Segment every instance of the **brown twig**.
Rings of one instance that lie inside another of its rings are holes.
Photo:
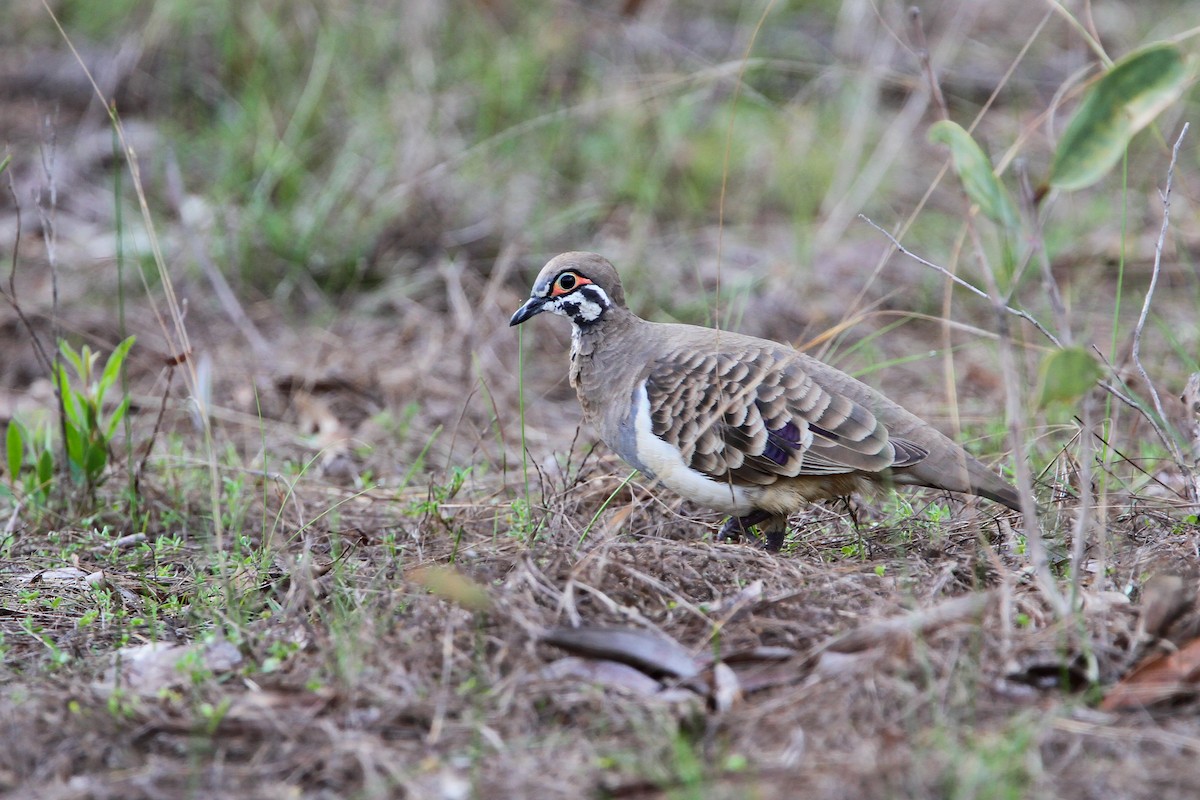
[[[992,299],[989,293],[972,284],[939,265],[923,258],[904,247],[892,234],[869,218],[860,214],[859,218],[883,234],[897,251],[920,264],[938,272],[960,286],[986,300]],[[1010,306],[1004,306],[1007,312],[1030,323],[1052,344],[1057,347],[1064,346],[1058,337],[1026,311]],[[1109,382],[1102,382],[1098,385],[1119,400],[1133,409],[1145,412],[1137,400]],[[1162,438],[1166,439],[1166,435],[1156,421],[1148,416],[1150,422]],[[1112,373],[1116,374],[1116,369],[1105,360],[1104,362]]]

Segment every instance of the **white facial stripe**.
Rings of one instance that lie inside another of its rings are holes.
[[[599,304],[586,298],[581,291],[564,297],[559,303],[563,306],[573,306],[575,310],[564,312],[570,317],[588,322],[592,322],[599,318],[603,308]]]
[[[612,306],[604,290],[593,284],[585,284],[576,291],[555,299],[548,308],[555,313],[569,318],[576,323],[587,323],[594,322],[599,319],[605,309]]]

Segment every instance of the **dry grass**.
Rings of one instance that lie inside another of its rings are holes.
[[[545,12],[491,1],[463,6],[512,69],[528,48],[548,77],[515,100],[490,103],[446,39],[454,28],[438,3],[414,3],[387,104],[374,88],[322,100],[345,116],[329,127],[286,126],[292,150],[253,164],[279,183],[234,197],[208,175],[168,112],[220,100],[178,100],[160,70],[193,69],[208,93],[234,92],[212,39],[188,40],[181,68],[163,45],[171,21],[148,14],[144,52],[97,43],[96,64],[108,64],[146,172],[145,186],[193,347],[185,364],[165,366],[172,348],[137,280],[126,278],[125,325],[140,338],[129,363],[133,458],[119,457],[95,504],[62,501],[42,509],[0,497],[0,790],[13,797],[615,797],[1189,798],[1200,794],[1200,727],[1191,693],[1147,710],[1101,712],[1101,696],[1146,653],[1195,638],[1200,526],[1180,501],[1181,477],[1140,413],[1111,404],[1104,434],[1113,447],[1096,466],[1101,496],[1082,561],[1071,561],[1080,433],[1069,409],[1028,410],[1053,575],[1063,589],[1082,571],[1079,612],[1059,620],[1032,580],[1020,520],[987,504],[929,493],[881,494],[811,509],[781,556],[711,541],[719,520],[636,479],[583,428],[564,366],[568,332],[550,322],[511,332],[505,325],[545,255],[586,246],[623,266],[632,304],[646,315],[723,324],[808,346],[856,372],[999,463],[1005,463],[1002,379],[987,305],[948,291],[935,273],[885,254],[886,241],[853,217],[860,209],[892,225],[918,210],[907,246],[960,271],[962,200],[949,180],[920,205],[945,155],[922,140],[931,112],[918,64],[896,41],[900,9],[845,2],[836,15],[778,8],[755,43],[767,66],[745,78],[744,127],[734,127],[725,220],[717,219],[730,91],[759,18],[736,6],[709,15],[651,2],[632,20],[564,4]],[[17,194],[0,204],[0,229],[15,234],[16,205],[24,209],[15,284],[23,309],[44,338],[56,319],[75,341],[118,342],[114,231],[143,259],[143,233],[115,219],[108,134],[63,55],[15,47],[0,63],[15,89],[0,102]],[[1156,243],[1165,149],[1138,141],[1121,215],[1116,181],[1057,201],[1046,238],[1075,332],[1130,377],[1129,340]],[[926,8],[931,43],[954,114],[969,119],[1036,27],[1013,3]],[[1194,157],[1176,174],[1174,224],[1142,355],[1165,397],[1197,367]],[[1027,136],[1035,164],[1046,129],[1030,122],[1089,55],[1064,25],[1039,38],[979,130],[984,142]],[[703,669],[695,682],[580,661],[538,638],[559,627],[633,627],[673,640]],[[23,324],[0,308],[0,419],[53,407]],[[27,198],[50,181],[56,189],[58,308],[52,302],[45,222]],[[332,48],[339,20],[312,12],[285,35]],[[1094,11],[1114,53],[1135,43],[1116,7]],[[1033,384],[1044,340],[1016,325],[1019,367]],[[187,385],[211,390],[212,446],[196,430]],[[1167,621],[1147,581],[1165,574],[1183,578]],[[218,298],[199,252],[227,273],[237,300]],[[1048,319],[1043,289],[1030,281],[1017,299]],[[47,174],[34,143],[57,135],[57,165]],[[18,14],[13,29],[40,32],[45,19]],[[294,175],[310,141],[329,149]],[[144,455],[135,505],[125,488]],[[1122,252],[1124,304],[1114,311]],[[349,65],[329,80],[343,93]],[[232,137],[229,152],[260,153]],[[66,83],[26,85],[42,73]],[[1164,20],[1188,16],[1163,3]]]

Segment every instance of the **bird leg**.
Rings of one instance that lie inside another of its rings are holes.
[[[787,516],[776,516],[772,518],[772,524],[767,526],[763,533],[764,542],[763,545],[766,550],[770,552],[779,552],[782,548],[787,532]]]
[[[787,515],[776,515],[760,510],[756,510],[742,517],[730,517],[717,534],[717,541],[737,542],[743,534],[750,534],[751,528],[764,522],[768,523],[763,529],[763,548],[771,552],[777,552],[781,550],[787,532]]]

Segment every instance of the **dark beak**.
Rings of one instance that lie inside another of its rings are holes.
[[[544,310],[546,299],[538,297],[531,297],[513,314],[508,325],[514,326],[518,325],[524,322],[540,313]]]

